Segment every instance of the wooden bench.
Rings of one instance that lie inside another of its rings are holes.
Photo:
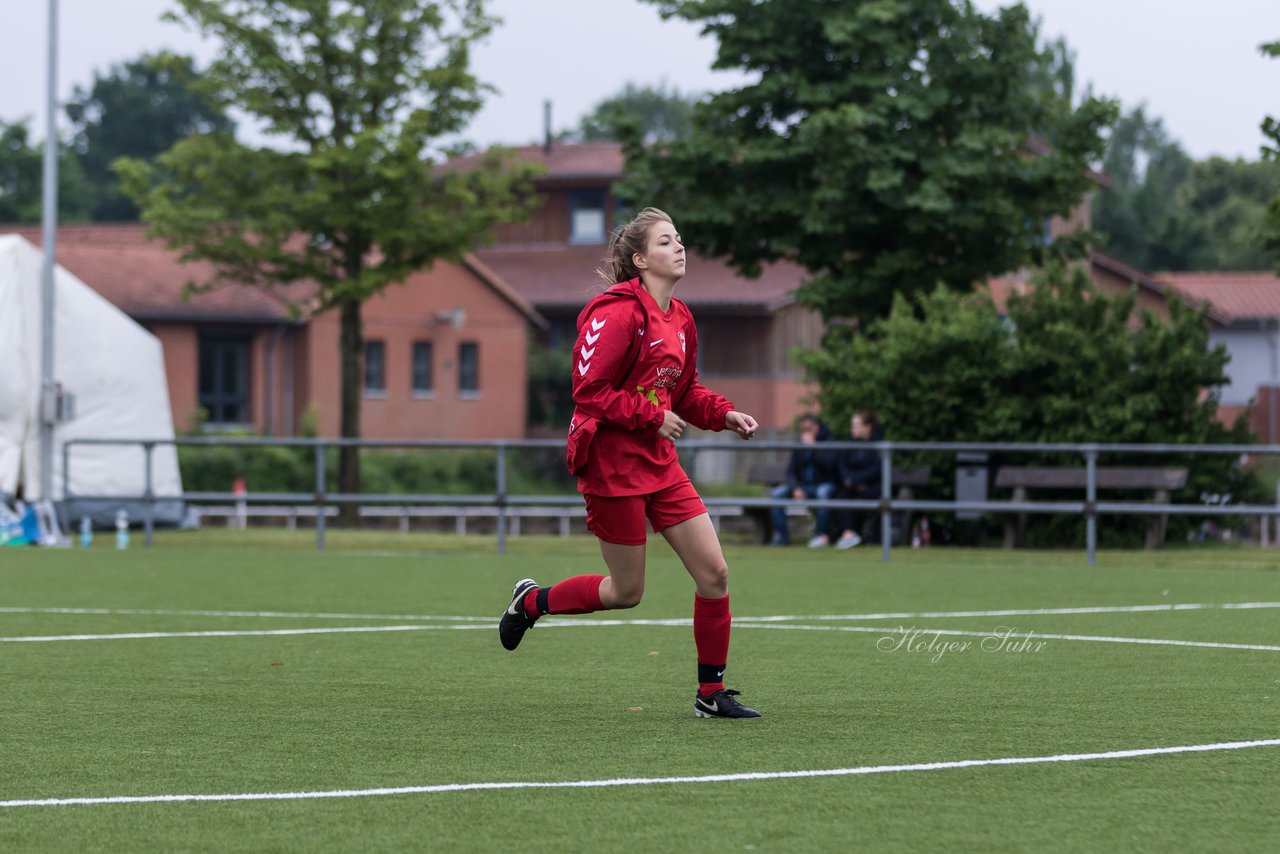
[[[897,491],[896,500],[911,500],[914,496],[914,490],[928,486],[932,467],[925,466],[911,469],[892,468],[892,485]],[[772,487],[786,483],[787,463],[754,463],[748,469],[747,482]],[[770,542],[773,533],[772,508],[764,507],[746,507],[742,512],[755,523],[762,544]],[[786,508],[787,516],[808,516],[810,510],[803,506],[790,506]],[[910,530],[910,513],[905,513],[899,525],[896,520],[893,528],[904,532]]]
[[[1186,485],[1187,469],[1180,467],[1097,467],[1095,471],[1095,485],[1097,490],[1149,490],[1154,492],[1152,503],[1168,504],[1170,492]],[[1012,488],[1014,501],[1027,501],[1028,489],[1087,490],[1087,469],[1083,467],[1006,467],[999,468],[995,482],[996,488]],[[1161,547],[1165,539],[1168,518],[1165,513],[1147,518],[1144,545],[1149,550]],[[1022,543],[1024,537],[1027,513],[1019,513],[1005,516],[1004,548],[1011,548]]]
[[[314,520],[318,514],[317,507],[310,505],[289,505],[285,506],[251,505],[245,501],[230,505],[189,505],[194,508],[197,524],[208,518],[225,518],[228,528],[246,529],[248,519],[284,519],[286,528],[290,530],[296,530],[299,518]],[[330,506],[325,508],[325,518],[337,517],[338,507]]]

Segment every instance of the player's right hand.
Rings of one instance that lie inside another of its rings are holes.
[[[662,438],[673,442],[681,436],[687,423],[675,413],[669,410],[665,410],[663,423],[658,430],[658,434]]]

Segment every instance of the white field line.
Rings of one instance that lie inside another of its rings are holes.
[[[439,630],[491,629],[490,625],[446,625],[436,626],[415,624],[395,626],[337,627],[267,630],[230,630],[163,632],[136,632],[130,633],[0,637],[0,642],[40,642],[177,638],[267,636],[306,635],[352,633],[393,632]]]
[[[607,788],[631,786],[680,785],[851,776],[1019,765],[1029,765],[1127,759],[1151,756],[1225,751],[1280,746],[1280,739],[1257,740],[1029,757],[1015,757],[793,771],[751,772],[712,775],[555,781],[521,781],[465,783],[379,788],[285,792],[88,797],[0,800],[0,808],[164,803],[203,801],[208,802],[301,800],[368,797],[502,790]]]
[[[29,636],[0,637],[0,643],[154,639],[169,638],[276,636],[390,632],[492,630],[492,621],[488,624],[357,626],[262,630],[230,630]],[[1269,645],[1190,641],[1167,639],[1016,632],[1002,630],[972,631],[911,627],[912,640],[933,635],[964,636],[987,638],[1076,641],[1280,652],[1280,646]],[[906,639],[904,631],[884,627],[812,625],[756,622],[748,618],[733,621],[735,628],[792,631],[818,631],[872,633],[893,639],[895,630]],[[688,627],[692,621],[688,619],[670,620],[561,619],[543,623],[546,628],[563,628],[633,626]]]
[[[783,630],[852,632],[880,634],[885,637],[917,641],[921,638],[936,635],[980,637],[994,639],[1062,640],[1147,645],[1266,651],[1280,652],[1280,645],[1244,644],[1220,642],[1206,642],[1165,639],[1083,635],[1006,631],[1003,627],[992,631],[972,631],[913,627],[909,629],[889,629],[884,627],[830,626],[816,626],[793,624],[770,624],[735,619],[732,627]]]
[[[480,622],[492,623],[494,618],[487,616],[413,615],[336,613],[314,612],[242,611],[142,609],[68,608],[0,607],[0,613],[27,614],[46,614],[128,616],[185,616],[251,618],[326,619],[419,621]]]
[[[439,625],[420,624],[381,626],[354,626],[287,629],[184,631],[164,632],[140,632],[93,634],[0,637],[0,643],[181,638],[307,635],[356,633],[436,631],[496,630],[496,620],[491,618],[483,624],[461,624]],[[638,625],[661,626],[690,626],[692,621],[688,618],[680,620],[650,620],[558,619],[542,625],[553,628],[569,628],[587,626],[619,626]]]
[[[905,619],[1102,614],[1111,613],[1154,613],[1178,611],[1272,609],[1280,608],[1280,602],[1200,603],[1029,609],[899,612],[819,615],[778,615],[734,618],[756,622],[819,621],[849,621]],[[150,616],[186,616],[252,618],[379,620],[439,622],[493,622],[493,616],[375,614],[313,612],[185,610],[31,607],[0,607],[0,614],[40,614]]]
[[[750,618],[757,622],[873,620],[983,617],[1102,614],[1115,613],[1155,613],[1181,611],[1253,609],[1280,609],[1280,602],[1246,602],[1221,604],[1203,603],[1167,604],[1028,609],[915,612],[895,612],[836,615],[779,615]]]

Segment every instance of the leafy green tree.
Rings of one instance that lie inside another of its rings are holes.
[[[271,289],[303,280],[315,285],[309,311],[336,310],[340,317],[342,437],[359,437],[362,357],[361,305],[369,298],[437,260],[454,260],[488,235],[493,225],[527,215],[532,199],[529,168],[512,169],[498,152],[485,155],[469,170],[445,169],[434,163],[440,140],[460,131],[479,108],[486,88],[469,70],[470,47],[494,26],[481,0],[386,0],[357,4],[309,0],[178,0],[179,18],[221,43],[221,52],[199,84],[221,105],[234,105],[260,122],[283,148],[250,148],[223,132],[192,135],[180,141],[150,164],[136,158],[118,162],[126,194],[137,202],[151,231],[188,258],[211,262],[216,272],[203,288],[231,282]],[[354,448],[343,448],[339,475],[342,491],[359,490],[359,458]]]
[[[573,368],[572,342],[567,341],[553,347],[542,344],[536,336],[530,335],[528,354],[528,377],[529,423],[540,427],[562,429],[572,416],[574,405],[569,385],[564,378],[571,375]]]
[[[1264,247],[1276,260],[1278,270],[1280,270],[1280,194],[1272,197],[1268,204],[1263,230],[1261,235]],[[1262,154],[1264,160],[1275,163],[1280,161],[1280,118],[1268,115],[1262,123],[1263,134],[1270,140],[1270,144],[1263,147]],[[1260,48],[1264,54],[1273,58],[1280,58],[1280,41],[1263,44]]]
[[[1213,158],[1195,162],[1166,131],[1160,119],[1147,116],[1143,106],[1124,114],[1112,131],[1102,166],[1112,185],[1094,197],[1093,228],[1102,235],[1104,250],[1139,268],[1151,270],[1239,270],[1265,268],[1268,259],[1261,238],[1268,201],[1280,194],[1280,163]]]
[[[726,260],[743,275],[754,276],[764,263],[787,259],[805,267],[811,276],[798,293],[801,300],[830,317],[872,318],[888,313],[895,292],[929,291],[939,282],[958,290],[1045,256],[1043,223],[1050,214],[1067,214],[1089,188],[1088,165],[1102,154],[1101,130],[1113,119],[1113,104],[1091,97],[1076,106],[1052,87],[1033,85],[1033,69],[1046,67],[1025,7],[1014,6],[990,16],[976,12],[969,0],[867,0],[838,3],[810,0],[652,0],[664,15],[697,22],[720,42],[714,68],[736,68],[756,76],[754,81],[696,104],[690,135],[650,148],[634,137],[626,144],[629,177],[624,195],[670,208],[692,247]]]
[[[1255,270],[1268,268],[1270,260],[1262,239],[1268,202],[1280,196],[1280,163],[1264,161],[1228,160],[1216,157],[1194,163],[1184,183],[1178,188],[1175,198],[1177,215],[1186,218],[1203,238],[1189,249],[1185,270]]]
[[[235,127],[223,108],[194,86],[200,77],[191,58],[164,53],[143,56],[136,60],[112,67],[106,76],[95,74],[94,82],[87,91],[77,87],[65,108],[74,128],[73,144],[92,193],[91,218],[97,221],[125,221],[138,219],[138,207],[122,192],[111,166],[116,159],[124,156],[150,160],[187,135],[218,132],[231,133]]]
[[[865,335],[835,334],[823,350],[801,355],[810,375],[820,383],[822,411],[836,424],[863,408],[880,413],[890,439],[906,441],[1174,443],[1246,443],[1253,440],[1243,418],[1229,429],[1216,420],[1217,390],[1226,383],[1227,354],[1221,346],[1210,347],[1204,314],[1173,300],[1168,321],[1146,312],[1135,316],[1135,294],[1110,297],[1096,291],[1082,270],[1055,265],[1040,273],[1028,295],[1010,297],[1007,317],[1000,318],[987,294],[957,295],[941,288],[912,298],[899,295],[890,316],[874,323]],[[1157,462],[1189,466],[1190,476],[1180,500],[1196,502],[1201,492],[1232,492],[1240,499],[1258,487],[1230,456],[1187,456]],[[951,490],[952,455],[937,454],[920,461],[934,465],[940,493]],[[1061,455],[1019,456],[1019,463],[1079,464]],[[1150,455],[1102,460],[1106,463],[1153,464]]]
[[[669,89],[664,81],[658,88],[627,83],[621,92],[598,103],[581,121],[579,130],[582,140],[621,140],[634,126],[648,144],[668,141],[685,136],[690,132],[693,108],[698,99],[694,96],[685,95],[675,88]]]
[[[0,222],[15,223],[35,223],[41,221],[43,208],[43,168],[44,146],[30,144],[27,122],[11,123],[0,119]],[[76,221],[84,218],[87,211],[87,189],[82,172],[65,145],[59,144],[58,167],[59,207],[59,222]]]
[[[1159,118],[1148,117],[1143,105],[1122,116],[1111,132],[1101,170],[1110,178],[1111,186],[1095,195],[1093,205],[1093,229],[1104,236],[1103,247],[1105,251],[1141,269],[1154,270],[1183,270],[1191,268],[1191,260],[1206,250],[1206,236],[1199,223],[1187,217],[1177,200],[1179,190],[1191,175],[1194,163],[1177,142],[1170,138]]]
[[[1075,103],[1076,87],[1075,64],[1075,54],[1063,37],[1044,41],[1040,50],[1032,59],[1028,73],[1028,81],[1033,88],[1037,87],[1068,103]],[[1039,41],[1042,23],[1040,19],[1036,19],[1033,24],[1035,38]],[[1091,93],[1086,92],[1086,98]]]

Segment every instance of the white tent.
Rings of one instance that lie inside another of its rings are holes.
[[[158,339],[62,267],[55,269],[55,378],[74,398],[74,417],[55,426],[52,496],[42,496],[39,409],[41,393],[42,323],[42,252],[17,235],[0,235],[0,496],[21,494],[29,501],[64,498],[63,444],[74,437],[171,439],[174,435],[162,349]],[[142,496],[145,486],[144,452],[140,446],[71,446],[69,463],[71,496]],[[161,444],[153,450],[152,487],[156,496],[181,497],[182,489],[175,447]],[[102,521],[127,502],[91,503],[96,521]],[[171,500],[158,516],[169,517],[181,506]],[[86,511],[79,504],[73,515]]]

